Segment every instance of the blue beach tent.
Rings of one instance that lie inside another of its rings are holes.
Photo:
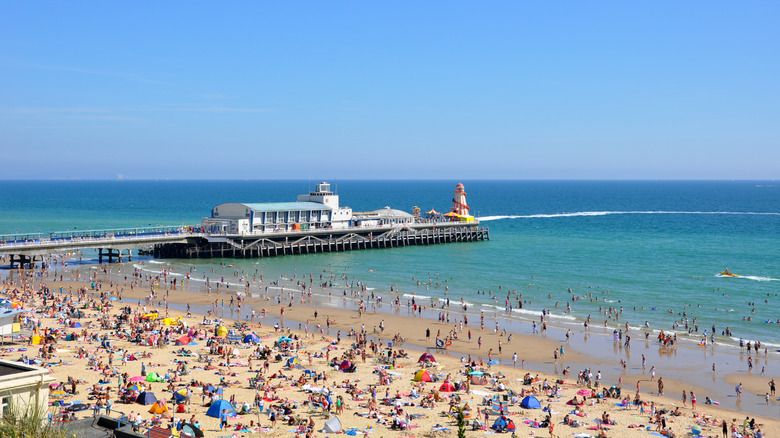
[[[215,418],[220,418],[221,411],[226,409],[228,411],[228,415],[235,415],[236,413],[233,407],[228,401],[224,400],[219,400],[211,404],[206,414],[206,415]]]
[[[253,333],[245,336],[243,340],[243,343],[248,344],[255,344],[260,342],[260,339]]]
[[[139,394],[136,399],[136,403],[143,405],[149,405],[155,403],[157,400],[156,396],[153,393],[146,391]]]
[[[520,406],[527,409],[541,409],[541,405],[537,398],[536,398],[532,396],[527,396],[521,401]]]

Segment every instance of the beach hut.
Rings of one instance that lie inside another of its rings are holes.
[[[223,410],[227,410],[229,415],[235,415],[236,412],[232,405],[226,400],[217,400],[210,406],[206,414],[208,416],[215,418],[220,418],[220,415]]]
[[[538,399],[532,396],[527,396],[521,401],[520,406],[527,409],[541,409],[541,405]]]
[[[338,417],[333,417],[325,423],[322,433],[338,433],[342,431],[342,425]]]
[[[248,344],[255,344],[260,342],[260,340],[256,334],[253,333],[246,335],[243,340],[243,343]]]
[[[452,392],[456,391],[456,389],[454,385],[450,382],[446,381],[440,386],[439,390],[443,392]]]
[[[423,353],[418,360],[418,363],[421,363],[427,361],[434,362],[436,361],[433,355],[429,353],[425,352],[427,353]]]
[[[147,391],[144,391],[138,395],[136,399],[136,403],[143,405],[149,405],[155,403],[157,400],[156,396],[152,393]]]
[[[426,368],[418,371],[415,375],[413,379],[413,381],[418,382],[431,382],[433,381],[432,377]]]

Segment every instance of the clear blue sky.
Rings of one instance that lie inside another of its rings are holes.
[[[207,2],[15,1],[0,8],[0,178],[175,178],[267,178],[628,179],[772,179],[780,176],[780,2],[686,1],[334,2]]]

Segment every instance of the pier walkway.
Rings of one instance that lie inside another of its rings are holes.
[[[476,223],[442,222],[426,222],[420,223],[339,229],[313,229],[290,231],[241,234],[203,233],[200,227],[184,226],[162,226],[119,229],[0,235],[0,255],[10,255],[10,268],[28,265],[32,267],[38,262],[43,262],[48,254],[90,249],[97,250],[100,264],[106,256],[109,262],[128,260],[132,260],[133,249],[149,247],[152,255],[162,258],[241,258],[270,257],[300,254],[400,247],[422,245],[489,240],[489,230]]]

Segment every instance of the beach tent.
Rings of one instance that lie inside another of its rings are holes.
[[[181,323],[181,317],[176,317],[178,318],[165,318],[162,320],[164,324],[164,325],[168,326],[169,325],[177,325]]]
[[[239,334],[229,334],[225,337],[227,337],[227,341],[231,343],[240,343],[242,340],[242,336]]]
[[[538,399],[532,396],[527,396],[521,401],[520,406],[527,409],[541,409],[541,405]]]
[[[228,401],[224,400],[217,400],[210,406],[206,414],[208,416],[215,418],[220,418],[220,415],[223,410],[228,410],[228,415],[232,414],[235,415],[236,413],[233,407]]]
[[[352,362],[347,360],[344,360],[339,366],[339,370],[344,371],[348,370],[352,365]]]
[[[185,335],[176,340],[176,345],[188,345],[191,340],[191,338],[189,336]]]
[[[342,425],[338,417],[333,417],[325,423],[322,433],[338,433],[342,431]]]
[[[446,381],[440,386],[439,390],[443,392],[453,392],[456,390],[454,385],[450,382]]]
[[[256,334],[252,333],[245,336],[243,340],[243,343],[248,344],[252,344],[259,343],[260,341]]]
[[[154,403],[152,405],[148,412],[157,415],[170,414],[169,410],[164,400],[161,399]]]
[[[163,378],[159,376],[156,372],[152,372],[147,375],[145,380],[148,382],[163,382],[164,380]]]
[[[472,375],[471,378],[471,384],[474,385],[487,385],[487,379],[484,375],[478,374],[480,375]]]
[[[429,353],[426,352],[421,355],[418,361],[418,363],[424,362],[427,361],[434,362],[436,361],[433,355]]]
[[[188,388],[187,387],[183,387],[173,392],[173,397],[176,403],[179,403],[188,402],[190,397],[190,393]]]
[[[291,368],[298,368],[302,366],[302,364],[300,360],[296,357],[290,357],[287,362],[287,366]]]
[[[189,423],[185,423],[182,427],[181,431],[181,435],[200,438],[205,436],[203,432],[197,427]]]
[[[501,432],[508,431],[515,432],[515,426],[512,420],[507,418],[506,416],[500,415],[491,427],[491,428],[497,432]]]
[[[146,391],[139,394],[136,399],[136,403],[143,405],[147,405],[155,403],[157,400],[156,396],[153,393]]]
[[[418,382],[422,381],[423,382],[432,382],[433,380],[430,374],[427,369],[423,369],[418,371],[415,375],[413,379],[413,381]]]
[[[78,322],[72,322],[70,325],[71,328],[82,328],[82,325]]]
[[[225,326],[220,326],[216,328],[216,336],[220,337],[224,337],[227,336],[228,330]]]

